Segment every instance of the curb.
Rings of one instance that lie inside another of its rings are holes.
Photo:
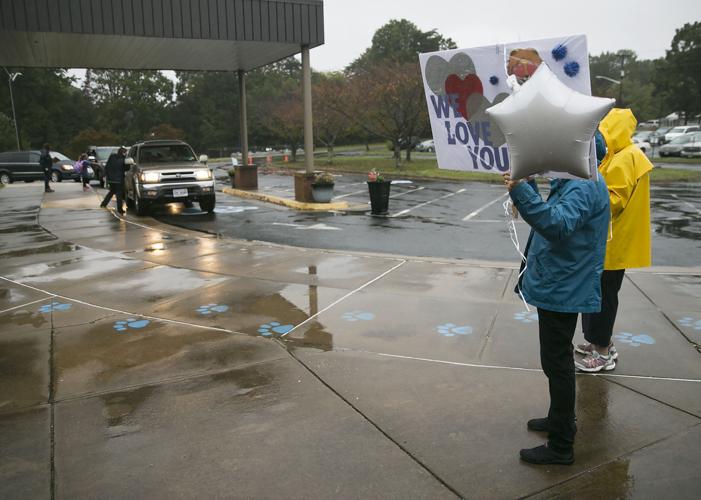
[[[305,211],[369,211],[371,207],[362,205],[350,205],[346,202],[314,203],[301,202],[285,198],[253,191],[248,191],[226,187],[222,189],[223,193],[245,199],[251,199],[284,206],[288,208]]]

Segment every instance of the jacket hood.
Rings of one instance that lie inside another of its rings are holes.
[[[599,124],[599,129],[605,139],[608,150],[607,156],[617,153],[632,144],[632,137],[637,125],[637,120],[630,109],[613,108]]]

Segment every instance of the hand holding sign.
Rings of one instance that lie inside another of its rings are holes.
[[[590,164],[591,142],[599,122],[614,105],[615,99],[592,97],[576,91],[562,83],[545,64],[541,64],[529,80],[524,83],[517,91],[502,102],[487,109],[487,114],[493,118],[505,136],[508,144],[511,179],[518,180],[534,174],[546,172],[562,172],[583,178],[590,178]]]

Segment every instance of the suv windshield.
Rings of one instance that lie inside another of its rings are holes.
[[[139,153],[139,163],[162,163],[185,162],[191,162],[196,161],[196,156],[190,147],[186,145],[181,144],[179,145],[164,145],[142,146]]]
[[[114,147],[98,147],[95,149],[96,159],[99,161],[107,161],[110,155],[117,152],[118,148]]]
[[[50,155],[52,158],[56,158],[60,161],[72,161],[71,159],[64,155],[60,153],[55,151],[51,151],[50,154]]]

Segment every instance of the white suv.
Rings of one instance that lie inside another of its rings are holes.
[[[701,126],[697,125],[687,125],[683,126],[679,126],[672,128],[669,132],[665,134],[665,140],[668,144],[672,140],[683,135],[691,132],[695,132],[701,130]]]

